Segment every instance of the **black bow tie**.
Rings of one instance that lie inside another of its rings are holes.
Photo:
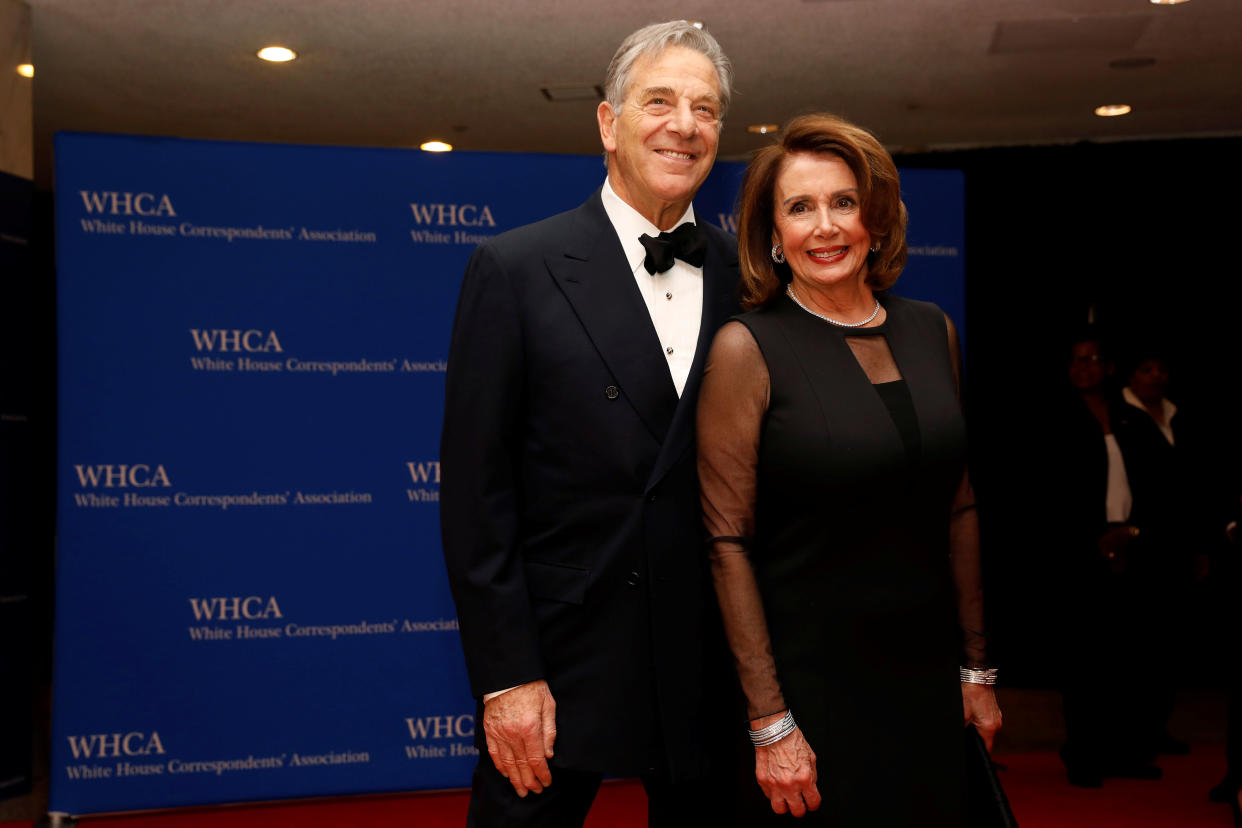
[[[701,267],[705,259],[707,245],[702,233],[696,224],[687,221],[671,232],[662,232],[655,238],[643,233],[638,239],[647,251],[644,261],[644,266],[650,275],[666,271],[672,267],[675,259],[681,259],[694,267]]]

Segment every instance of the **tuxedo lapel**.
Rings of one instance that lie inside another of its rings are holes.
[[[598,191],[576,212],[574,237],[566,242],[563,255],[549,255],[547,266],[616,381],[620,393],[633,406],[657,442],[663,443],[678,405],[678,397],[654,327],[627,263],[624,252],[604,209]]]
[[[711,235],[704,270],[702,314],[694,362],[682,398],[697,401],[697,395],[707,357],[716,333],[725,320],[740,312],[738,290],[739,286],[738,259],[734,239],[730,236],[723,240]]]

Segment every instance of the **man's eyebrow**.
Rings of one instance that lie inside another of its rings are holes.
[[[674,99],[678,97],[676,91],[669,87],[650,87],[642,90],[639,94],[640,100],[647,100],[653,97],[660,97]],[[718,95],[708,92],[694,99],[695,103],[707,101],[718,106],[721,102]]]
[[[649,87],[641,91],[640,98],[644,100],[654,97],[659,97],[676,98],[674,90],[668,87]]]

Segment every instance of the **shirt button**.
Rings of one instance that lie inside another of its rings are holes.
[[[639,573],[636,571],[631,571],[626,581],[629,586],[633,587],[637,587],[641,579]]]
[[[606,397],[611,400],[617,399],[619,395],[619,389],[614,385],[609,385],[604,391]]]
[[[673,296],[671,292],[666,292],[665,296],[666,300],[671,300]]]
[[[670,346],[665,348],[667,355],[671,355],[675,352],[674,351],[673,347]]]

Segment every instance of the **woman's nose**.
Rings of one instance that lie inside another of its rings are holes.
[[[815,229],[817,234],[823,236],[830,236],[835,229],[835,222],[834,222],[831,209],[823,207],[816,211],[815,224]]]

